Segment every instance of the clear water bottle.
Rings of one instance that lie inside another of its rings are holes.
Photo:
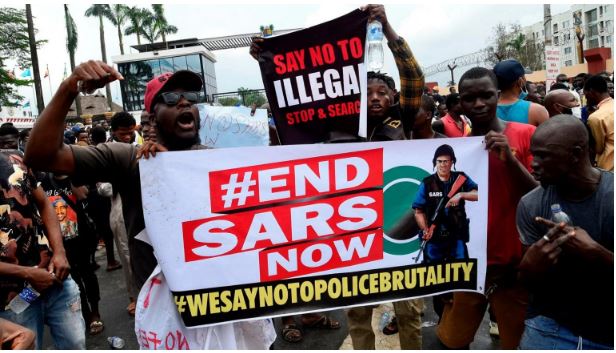
[[[560,205],[556,203],[551,205],[552,216],[551,220],[559,225],[562,221],[563,222],[567,225],[571,226],[573,225],[569,217],[562,209]]]
[[[391,319],[391,313],[387,311],[385,311],[382,315],[379,322],[379,331],[381,331],[382,332],[385,327],[390,323]]]
[[[373,21],[368,24],[367,33],[367,39],[368,71],[373,71],[378,72],[383,66],[384,57],[383,48],[383,31],[382,24],[378,21]]]
[[[19,314],[26,310],[32,302],[33,303],[41,294],[35,290],[29,283],[22,291],[9,302],[8,307],[10,310],[17,314]]]
[[[111,336],[113,337],[108,337],[107,340],[109,344],[112,349],[120,349],[124,348],[125,344],[125,342],[122,338],[115,336]]]

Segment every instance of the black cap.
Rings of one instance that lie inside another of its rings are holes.
[[[436,159],[440,156],[449,156],[454,164],[456,163],[456,159],[455,154],[453,149],[450,145],[446,144],[443,144],[436,149],[433,159],[433,166],[436,166]]]
[[[523,66],[517,61],[513,59],[510,59],[501,61],[494,66],[493,71],[496,76],[498,80],[499,88],[501,89],[510,87],[514,82],[525,75],[525,70]]]

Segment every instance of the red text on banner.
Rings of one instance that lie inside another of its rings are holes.
[[[224,170],[209,172],[209,182],[212,212],[221,213],[232,210],[264,205],[349,191],[378,187],[382,186],[383,181],[382,160],[382,148],[323,156]]]

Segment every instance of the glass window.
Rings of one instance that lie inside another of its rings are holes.
[[[190,56],[186,56],[186,59],[187,69],[194,72],[201,74],[203,74],[201,67],[201,63],[200,60],[199,55],[188,55]]]
[[[152,68],[152,77],[159,75],[162,73],[159,60],[151,60],[147,61],[148,65]]]
[[[557,36],[556,35],[553,39],[553,41],[555,45],[559,45],[559,37]]]
[[[589,49],[591,49],[599,47],[599,40],[600,39],[597,38],[589,40]]]
[[[553,32],[556,33],[558,32],[558,24],[554,24],[553,27]]]
[[[572,61],[571,60],[567,60],[565,63],[565,66],[572,66]]]
[[[174,72],[174,66],[172,58],[161,58],[160,61],[161,72],[165,73],[166,72]]]
[[[598,10],[594,9],[593,10],[586,12],[586,21],[587,23],[596,21],[597,19],[597,11]]]
[[[186,57],[187,56],[180,56],[178,57],[174,57],[172,58],[173,62],[174,72],[182,70],[187,70]]]
[[[612,36],[606,36],[605,39],[607,45],[610,45],[612,42]]]
[[[589,27],[589,36],[594,36],[598,35],[598,28],[597,24],[595,24],[590,26]]]
[[[570,21],[564,21],[562,25],[563,30],[564,29],[568,29],[570,26]]]
[[[141,61],[119,64],[118,68],[124,77],[124,80],[120,81],[121,92],[124,106],[124,109],[128,111],[136,111],[143,110],[143,102],[146,84],[154,75],[154,69],[156,69],[156,60],[151,61]]]
[[[572,48],[570,47],[565,47],[564,52],[564,54],[571,54],[572,50]]]

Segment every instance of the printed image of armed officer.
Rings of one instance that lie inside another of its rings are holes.
[[[456,157],[453,148],[445,143],[436,149],[432,162],[437,172],[424,178],[415,197],[412,207],[415,211],[415,219],[422,232],[422,245],[417,258],[423,254],[424,262],[430,263],[456,259],[463,259],[468,258],[468,252],[466,244],[469,240],[469,222],[465,209],[465,201],[478,201],[477,184],[463,172],[452,171],[452,166],[455,170]]]

